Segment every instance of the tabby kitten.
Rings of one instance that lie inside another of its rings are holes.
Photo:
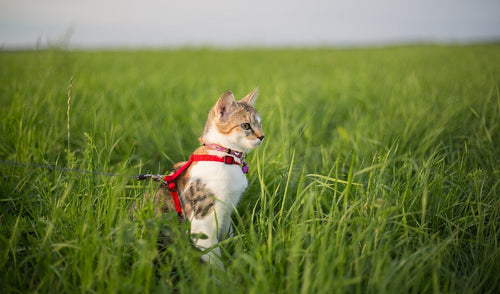
[[[204,250],[213,246],[230,234],[232,230],[231,221],[232,210],[238,203],[243,192],[247,186],[247,179],[244,173],[249,170],[244,159],[244,154],[259,146],[264,138],[261,123],[261,118],[254,107],[258,89],[256,89],[237,102],[232,92],[228,91],[223,94],[209,113],[203,133],[199,139],[202,145],[194,151],[192,156],[205,155],[214,155],[225,160],[229,159],[232,163],[211,161],[194,161],[175,181],[182,210],[180,217],[191,221],[191,230],[192,242],[197,248]],[[160,212],[174,211],[175,207],[172,195],[166,183],[162,183],[154,198],[154,203],[158,205]],[[220,258],[220,248],[215,247],[201,257],[203,261],[223,267]],[[174,166],[174,171],[182,167],[186,163],[179,163]],[[200,239],[194,236],[207,236]]]

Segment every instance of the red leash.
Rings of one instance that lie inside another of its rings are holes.
[[[241,163],[236,161],[234,157],[228,155],[221,157],[214,155],[196,155],[192,154],[186,164],[185,164],[171,175],[164,176],[163,180],[167,185],[171,193],[175,206],[177,212],[181,217],[182,213],[182,208],[180,202],[176,184],[175,180],[195,161],[206,161],[221,162],[227,164],[231,164],[240,165]]]

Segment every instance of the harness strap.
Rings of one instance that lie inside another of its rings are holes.
[[[221,157],[214,155],[195,155],[193,154],[185,164],[180,168],[172,174],[164,176],[163,180],[167,185],[171,193],[175,206],[175,208],[180,217],[182,214],[182,207],[180,203],[179,197],[175,180],[195,161],[206,161],[221,162],[227,164],[233,164],[240,165],[241,163],[235,160],[236,159],[232,156],[227,155],[223,157]]]

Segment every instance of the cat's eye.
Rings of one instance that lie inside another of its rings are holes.
[[[242,125],[241,123],[241,128],[245,130],[249,130],[251,127],[249,123],[243,123]]]

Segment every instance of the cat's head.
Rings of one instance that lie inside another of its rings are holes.
[[[237,151],[248,152],[261,144],[265,136],[262,131],[261,118],[254,107],[257,96],[258,89],[256,89],[237,102],[232,92],[228,91],[223,94],[218,100],[214,107],[210,110],[203,134],[198,140],[203,143],[217,144]]]

